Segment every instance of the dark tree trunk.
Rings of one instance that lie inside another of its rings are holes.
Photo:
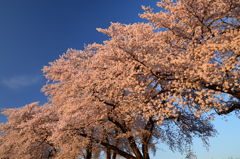
[[[111,159],[111,149],[107,148],[106,155],[106,159]]]
[[[92,143],[90,142],[87,146],[86,152],[87,151],[86,159],[91,159],[92,155]]]
[[[116,159],[117,153],[115,152],[113,152],[112,159]]]

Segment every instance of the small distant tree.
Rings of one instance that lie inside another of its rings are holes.
[[[84,51],[70,49],[57,60],[44,67],[43,71],[49,81],[42,89],[49,97],[49,103],[40,107],[34,106],[34,113],[19,124],[15,114],[24,115],[23,110],[29,112],[29,106],[17,109],[5,110],[3,113],[9,116],[9,122],[1,125],[0,148],[0,154],[14,158],[12,155],[20,155],[25,156],[29,155],[34,151],[17,151],[18,146],[36,148],[40,143],[44,143],[43,150],[38,152],[37,159],[42,154],[49,154],[57,158],[98,158],[105,153],[107,159],[122,157],[130,159],[149,159],[149,153],[156,153],[156,144],[160,142],[166,143],[171,150],[186,153],[188,158],[192,158],[196,156],[190,151],[193,137],[197,137],[202,139],[204,146],[208,146],[208,138],[216,135],[216,131],[211,123],[215,115],[227,114],[234,111],[239,115],[240,86],[239,75],[240,36],[239,32],[240,26],[240,2],[236,0],[180,0],[175,3],[170,0],[163,0],[156,4],[164,10],[153,14],[151,7],[143,7],[145,13],[139,16],[148,19],[150,23],[124,24],[114,23],[107,29],[97,29],[111,38],[102,44],[94,44],[86,46]],[[24,141],[18,142],[14,141],[21,133],[25,137]],[[35,125],[34,120],[40,121]],[[5,145],[10,148],[2,149]],[[31,129],[40,130],[35,132]],[[8,142],[7,138],[13,142]]]

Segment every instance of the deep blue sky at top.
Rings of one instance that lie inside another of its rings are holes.
[[[156,5],[156,0],[64,0],[0,0],[0,108],[14,108],[23,106],[39,100],[41,105],[48,101],[46,97],[40,90],[46,82],[41,70],[43,66],[59,58],[59,56],[66,52],[68,48],[79,49],[84,49],[84,44],[101,43],[109,37],[96,31],[96,28],[108,28],[111,22],[118,22],[127,24],[138,22],[148,22],[137,15],[143,12],[141,5],[149,6],[153,7],[155,12],[160,10]],[[198,140],[194,145],[199,159],[226,159],[231,156],[236,157],[240,157],[240,151],[238,151],[240,146],[239,128],[240,120],[230,116],[229,123],[223,121],[218,119],[215,123],[220,135],[216,138],[210,140],[211,145],[209,153],[202,147],[202,143]],[[155,159],[161,158],[164,159],[184,159],[184,157],[178,153],[173,153],[161,144],[159,147],[164,149],[164,151],[159,150]],[[6,117],[0,113],[0,122],[6,122]]]

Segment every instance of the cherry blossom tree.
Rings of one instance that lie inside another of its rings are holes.
[[[8,123],[1,123],[0,128],[1,132],[0,141],[0,154],[1,158],[50,158],[54,156],[58,152],[56,145],[48,139],[52,133],[52,124],[59,120],[54,111],[54,107],[49,107],[45,106],[39,107],[37,102],[30,104],[25,106],[21,108],[13,109],[6,109],[2,112],[8,116]]]
[[[240,98],[239,79],[239,43],[240,45],[239,37],[240,21],[239,10],[240,2],[237,0],[202,0],[198,1],[182,0],[175,4],[168,0],[164,0],[156,4],[165,10],[155,14],[148,6],[143,8],[147,11],[140,16],[153,22],[157,29],[165,29],[162,38],[162,47],[165,47],[170,54],[164,59],[169,60],[164,65],[168,67],[171,66],[172,72],[160,73],[161,77],[171,79],[174,75],[175,85],[182,85],[185,93],[194,94],[194,103],[201,105],[203,109],[214,108],[220,116],[222,114],[227,114],[233,111],[235,111],[238,115],[240,107],[239,102]],[[229,96],[224,99],[225,95]]]
[[[59,118],[57,115],[56,107],[48,104],[42,106],[38,106],[38,101],[17,109],[6,109],[2,112],[8,116],[8,122],[0,125],[1,134],[0,139],[0,154],[1,158],[39,158],[43,159],[50,158],[71,158],[82,157],[87,159],[94,158],[98,158],[101,152],[97,151],[91,152],[96,147],[89,144],[91,143],[86,142],[85,138],[80,138],[70,136],[67,133],[63,134],[57,134],[57,137],[61,140],[51,140],[54,133],[54,128],[58,125]],[[61,141],[61,147],[58,146],[59,141]],[[79,145],[79,141],[86,144],[86,145],[83,144]]]
[[[142,7],[145,11],[140,17],[148,19],[149,23],[124,24],[114,23],[107,29],[96,29],[111,38],[101,44],[94,44],[86,46],[84,50],[76,50],[70,49],[57,60],[44,67],[43,71],[49,81],[42,89],[49,98],[49,103],[39,107],[36,102],[19,109],[4,110],[4,114],[8,115],[10,121],[1,125],[0,148],[5,147],[0,153],[4,157],[14,158],[14,155],[39,158],[47,158],[46,156],[57,158],[98,158],[105,153],[107,159],[114,159],[118,156],[130,159],[149,159],[149,153],[156,153],[156,143],[162,142],[167,144],[171,150],[187,154],[188,159],[194,156],[191,150],[193,137],[201,138],[205,147],[209,146],[208,138],[216,135],[216,131],[211,123],[215,115],[229,114],[234,111],[239,116],[240,101],[239,71],[240,39],[239,28],[240,1],[234,0],[180,0],[175,3],[170,0],[163,0],[156,4],[164,10],[155,14],[150,7]],[[21,138],[17,143],[15,138]],[[20,147],[24,148],[19,152]]]

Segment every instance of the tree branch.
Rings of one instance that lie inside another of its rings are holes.
[[[237,109],[239,109],[240,111],[240,105],[238,102],[237,104],[233,104],[231,107],[226,110],[218,112],[218,115],[228,114]]]
[[[152,136],[152,132],[154,127],[154,122],[150,116],[149,119],[144,129],[148,131],[149,131],[149,133],[143,136],[142,149],[143,154],[144,158],[145,159],[150,159],[148,151],[148,146],[151,136]]]

